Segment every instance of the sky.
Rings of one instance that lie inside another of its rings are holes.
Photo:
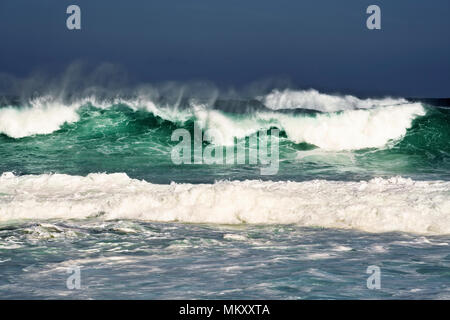
[[[395,95],[411,97],[450,97],[450,0],[408,0],[384,1],[348,0],[344,1],[328,0],[134,0],[127,1],[102,0],[0,0],[0,72],[24,78],[38,68],[52,75],[60,73],[74,61],[84,61],[93,66],[106,62],[122,66],[136,82],[149,82],[206,80],[224,86],[238,87],[266,79],[287,79],[295,88],[316,88],[320,90],[363,95]],[[66,26],[66,7],[76,3],[81,9],[81,30],[68,30]],[[381,8],[381,30],[367,30],[366,25],[366,8],[374,3]]]

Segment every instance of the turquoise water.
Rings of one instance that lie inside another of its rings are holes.
[[[305,103],[303,96],[299,107],[292,101],[281,100],[279,108],[270,99],[217,100],[208,104],[192,101],[175,105],[129,99],[114,101],[79,100],[67,102],[49,98],[6,103],[0,108],[0,247],[0,298],[112,298],[313,299],[370,298],[427,299],[450,298],[450,109],[445,105],[404,100],[366,100],[331,96]],[[201,141],[202,149],[230,141],[244,145],[246,152],[256,148],[251,139],[260,130],[279,129],[279,168],[275,175],[261,175],[261,164],[174,164],[170,154],[177,142],[170,138],[175,129],[184,129],[193,135],[197,128],[204,134],[213,127],[222,132],[221,141]],[[381,289],[367,289],[367,267],[375,265],[381,269]],[[81,289],[69,290],[65,284],[72,266],[81,269]]]
[[[89,105],[80,107],[77,111],[80,118],[78,122],[61,124],[61,128],[50,134],[26,136],[17,140],[6,135],[0,135],[0,155],[2,159],[0,166],[2,172],[11,171],[19,175],[49,173],[64,173],[74,175],[85,175],[92,172],[125,172],[131,177],[157,183],[183,182],[198,183],[211,183],[220,179],[240,180],[251,179],[288,180],[300,181],[313,179],[358,180],[379,176],[386,177],[397,175],[425,180],[450,178],[450,109],[425,105],[426,115],[418,117],[412,121],[412,125],[401,139],[391,142],[394,146],[387,148],[364,148],[356,150],[341,150],[329,152],[306,142],[297,143],[290,140],[282,129],[280,136],[280,167],[277,174],[269,177],[260,175],[260,165],[174,165],[169,154],[177,142],[171,141],[171,133],[178,128],[185,128],[193,134],[195,117],[188,117],[186,121],[171,122],[145,110],[134,110],[123,103],[103,109]],[[297,113],[291,117],[315,118],[310,113],[302,114]],[[247,149],[253,147],[244,138],[235,141],[246,142]],[[231,119],[237,116],[230,113],[225,113]]]

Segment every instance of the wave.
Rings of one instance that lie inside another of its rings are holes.
[[[28,219],[38,220],[61,219],[84,219],[93,218],[106,220],[131,219],[166,222],[226,224],[293,224],[312,227],[355,229],[371,232],[391,232],[396,231],[426,234],[450,234],[450,182],[436,181],[416,181],[399,177],[393,177],[389,179],[375,178],[368,181],[352,182],[317,180],[302,182],[278,182],[249,180],[245,181],[222,181],[211,184],[181,184],[159,185],[129,178],[125,173],[107,174],[90,174],[84,177],[61,174],[49,174],[16,176],[11,173],[4,173],[0,178],[0,221]]]
[[[408,103],[403,99],[363,100],[350,96],[341,97],[327,95],[312,90],[303,92],[275,92],[265,97],[265,103],[273,109],[263,107],[240,113],[231,113],[225,108],[219,109],[215,106],[191,101],[185,106],[161,104],[144,97],[138,97],[130,99],[115,99],[111,101],[100,101],[93,96],[68,104],[63,104],[50,97],[35,99],[23,107],[9,107],[0,108],[0,132],[12,138],[21,138],[41,134],[50,134],[57,131],[67,124],[75,123],[81,119],[80,114],[87,107],[107,110],[122,105],[134,111],[145,111],[160,119],[167,121],[178,127],[185,127],[194,121],[204,132],[214,128],[216,135],[205,138],[211,143],[228,146],[234,144],[235,138],[240,139],[247,137],[259,131],[276,127],[285,133],[287,139],[296,144],[305,143],[327,150],[352,150],[383,147],[391,141],[401,139],[412,125],[413,120],[426,114],[426,109],[419,103]],[[278,105],[274,106],[270,97],[278,94],[295,96],[296,100],[278,99],[278,104],[282,104],[284,108],[297,107],[320,110],[335,110],[327,113],[311,113],[304,109],[289,112],[278,110]],[[106,121],[103,126],[112,124]]]
[[[248,116],[238,118],[216,111],[202,110],[195,113],[196,118],[200,123],[203,130],[213,129],[218,131],[213,142],[220,145],[232,145],[235,137],[242,138],[250,135],[260,130],[267,130],[272,127],[276,127],[285,132],[289,140],[295,143],[307,143],[325,150],[351,150],[382,147],[386,145],[389,141],[396,140],[404,136],[416,117],[425,115],[425,110],[420,103],[403,104],[403,105],[381,107],[365,110],[347,110],[336,113],[305,115],[287,114],[271,112],[257,112]]]

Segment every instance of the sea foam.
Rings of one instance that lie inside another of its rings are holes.
[[[0,178],[0,221],[28,219],[81,219],[94,217],[105,220],[122,219],[132,219],[165,222],[228,224],[296,224],[301,226],[354,229],[370,232],[384,232],[397,231],[427,234],[450,234],[450,182],[438,181],[416,181],[399,177],[393,177],[389,179],[375,178],[369,181],[351,182],[317,180],[302,182],[222,181],[211,184],[181,184],[159,185],[129,178],[125,173],[107,174],[90,174],[85,177],[60,174],[51,174],[16,176],[11,173],[4,173]]]
[[[13,138],[21,138],[37,134],[49,134],[59,129],[65,123],[71,123],[79,120],[79,116],[76,107],[62,104],[53,101],[49,101],[46,98],[36,99],[30,102],[30,105],[22,108],[10,107],[0,108],[0,133],[3,133]]]
[[[401,105],[380,107],[364,110],[347,110],[336,113],[329,113],[317,114],[312,116],[308,115],[288,114],[272,112],[256,112],[250,115],[237,117],[215,110],[197,109],[194,116],[199,122],[203,130],[214,129],[217,133],[211,142],[221,145],[232,145],[235,138],[242,138],[260,131],[276,127],[285,132],[289,140],[296,143],[306,142],[325,150],[332,150],[336,151],[383,147],[390,141],[399,139],[406,134],[407,129],[411,127],[413,121],[416,117],[425,115],[426,111],[420,103],[410,103]]]

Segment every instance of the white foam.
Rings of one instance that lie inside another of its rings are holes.
[[[21,138],[32,135],[39,134],[49,134],[59,129],[65,123],[70,123],[78,121],[79,117],[76,111],[76,107],[64,105],[53,101],[49,101],[46,97],[30,101],[30,106],[19,108],[8,107],[0,109],[0,132],[14,138]]]
[[[275,110],[282,109],[307,109],[316,110],[324,112],[333,112],[342,110],[359,109],[363,108],[363,109],[381,106],[385,106],[408,103],[405,99],[384,98],[382,99],[362,99],[349,95],[340,96],[321,93],[314,89],[306,90],[291,90],[287,89],[282,91],[274,90],[269,94],[262,97],[258,97],[267,107]]]
[[[153,101],[145,97],[139,97],[131,99],[125,99],[119,98],[103,101],[98,99],[94,96],[82,98],[70,103],[64,103],[57,97],[47,96],[43,96],[29,101],[26,106],[20,107],[7,106],[0,109],[0,132],[14,138],[21,138],[37,134],[50,134],[60,129],[63,124],[75,122],[79,120],[79,116],[77,112],[82,106],[91,105],[101,109],[106,109],[119,104],[123,104],[135,111],[140,110],[144,110],[162,118],[174,122],[184,122],[194,115],[190,109],[181,110],[176,106],[170,106],[166,105],[160,106],[156,105]]]
[[[425,110],[420,103],[411,103],[401,105],[381,107],[365,110],[348,110],[337,113],[320,114],[312,116],[287,114],[272,112],[257,112],[253,114],[239,117],[228,115],[219,111],[202,108],[198,108],[195,114],[203,130],[213,129],[218,133],[209,141],[220,145],[233,145],[235,137],[242,138],[262,130],[267,130],[272,127],[277,127],[286,132],[288,139],[297,143],[305,142],[316,146],[322,149],[336,151],[379,147],[383,147],[390,141],[399,139],[406,134],[407,129],[411,127],[413,120],[418,116],[425,115]]]
[[[219,145],[229,146],[234,144],[234,138],[240,139],[251,135],[261,130],[265,130],[270,128],[270,121],[266,121],[255,114],[244,116],[228,115],[220,111],[208,109],[203,106],[195,106],[194,111],[196,120],[201,129],[205,131],[205,139],[210,142]],[[213,134],[209,134],[210,131]]]
[[[244,181],[220,182],[213,184],[180,184],[160,185],[132,179],[123,173],[111,174],[90,174],[86,177],[57,174],[17,176],[7,172],[0,177],[0,221],[24,219],[67,219],[95,217],[106,220],[119,219],[130,219],[169,222],[230,224],[297,224],[301,226],[315,226],[333,228],[357,229],[372,232],[400,231],[427,234],[450,234],[450,182],[436,181],[415,181],[398,177],[387,179],[376,178],[369,181],[349,182],[317,180],[304,182],[278,182]]]
[[[410,128],[414,119],[418,116],[425,115],[425,111],[420,103],[415,103],[395,106],[382,107],[366,110],[348,110],[335,114],[321,114],[314,117],[280,117],[281,126],[282,126],[290,140],[297,142],[306,142],[326,150],[350,150],[367,148],[384,147],[389,141],[399,139],[405,135],[408,128]]]

